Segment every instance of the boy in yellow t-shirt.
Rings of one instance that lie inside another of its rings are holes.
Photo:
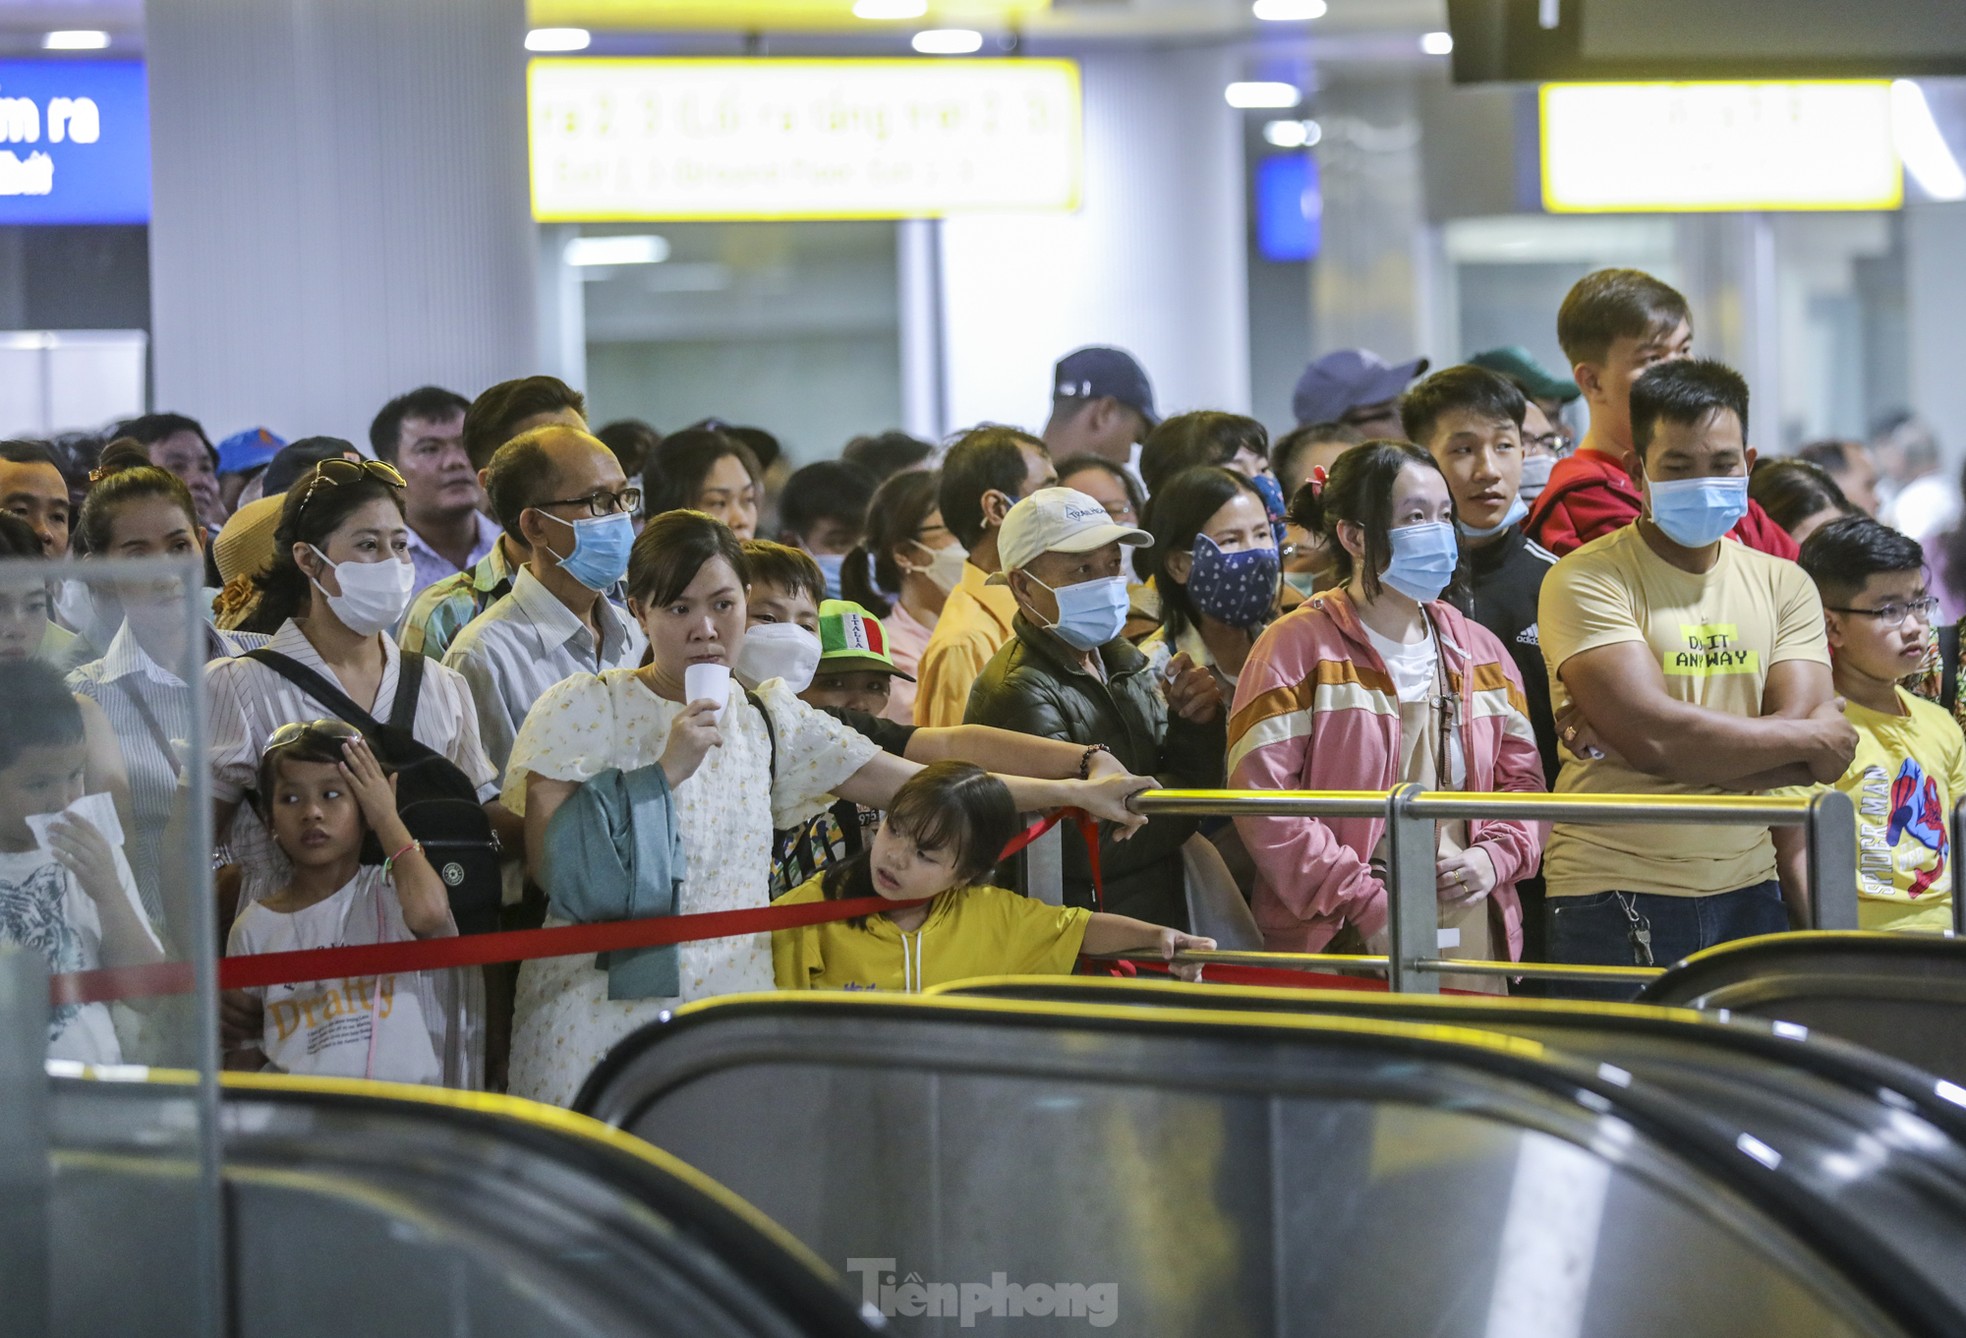
[[[1039,903],[995,887],[980,886],[1018,826],[1016,809],[1005,784],[972,764],[948,761],[928,766],[898,789],[868,851],[805,882],[776,902],[776,906],[873,896],[907,904],[867,917],[773,932],[773,959],[777,983],[781,989],[872,989],[918,992],[929,986],[988,974],[1070,974],[1079,953],[1155,952],[1170,960],[1180,949],[1211,950],[1215,941],[1122,916]],[[1184,979],[1199,979],[1198,965],[1175,968]]]
[[[1942,708],[1908,693],[1896,682],[1920,667],[1937,603],[1928,593],[1919,543],[1864,516],[1841,518],[1817,530],[1802,546],[1800,561],[1822,596],[1835,685],[1859,737],[1855,757],[1835,786],[1849,795],[1857,809],[1859,924],[1862,929],[1943,932],[1953,926],[1949,814],[1966,789],[1966,735]],[[1798,917],[1807,901],[1805,839],[1801,828],[1775,830],[1783,894]]]

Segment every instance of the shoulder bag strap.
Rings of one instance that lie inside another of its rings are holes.
[[[263,648],[258,648],[245,653],[242,657],[262,664],[306,692],[337,717],[361,730],[372,742],[383,726],[368,713],[364,711],[323,676],[285,655]]]
[[[390,725],[413,735],[416,710],[425,666],[426,657],[419,653],[403,651],[399,653],[399,680],[389,720]]]

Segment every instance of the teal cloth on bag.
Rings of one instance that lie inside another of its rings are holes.
[[[547,824],[540,874],[552,916],[580,924],[675,915],[686,862],[672,794],[660,764],[627,771],[610,769],[597,773],[562,804]],[[594,965],[608,972],[608,996],[612,1001],[670,997],[680,994],[678,953],[675,945],[599,952]]]

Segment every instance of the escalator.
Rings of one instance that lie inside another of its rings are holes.
[[[661,1146],[740,1193],[861,1284],[902,1333],[957,1333],[956,1297],[996,1305],[1021,1282],[1105,1287],[1124,1333],[1648,1336],[1966,1332],[1966,1303],[1898,1253],[1873,1248],[1883,1228],[1816,1194],[1774,1151],[1649,1077],[1500,1031],[1399,1021],[979,999],[839,996],[732,998],[691,1006],[625,1040],[593,1074],[576,1107]],[[1959,1181],[1931,1171],[1925,1194],[1904,1194],[1888,1229],[1959,1249]]]
[[[1966,941],[1930,935],[1849,932],[1767,936],[1724,944],[1686,959],[1646,986],[1639,1002],[1730,1012],[1780,1020],[1859,1043],[1966,1086]]]
[[[452,1338],[571,1338],[589,1335],[865,1335],[869,1331],[839,1279],[740,1200],[669,1158],[576,1117],[517,1101],[373,1084],[258,1078],[228,1079],[221,1106],[230,1327],[238,1338],[446,1335]],[[138,1338],[198,1332],[189,1243],[198,1181],[184,1134],[192,1119],[189,1079],[51,1079],[50,1333]]]

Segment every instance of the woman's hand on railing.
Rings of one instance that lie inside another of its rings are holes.
[[[1437,893],[1440,900],[1459,905],[1471,905],[1485,898],[1497,884],[1496,872],[1488,852],[1476,846],[1436,861]]]
[[[1113,840],[1125,840],[1146,824],[1146,816],[1133,811],[1128,802],[1134,795],[1156,788],[1156,781],[1151,776],[1138,776],[1121,768],[1102,774],[1095,772],[1091,779],[1077,783],[1075,801],[1090,817],[1113,824]]]

